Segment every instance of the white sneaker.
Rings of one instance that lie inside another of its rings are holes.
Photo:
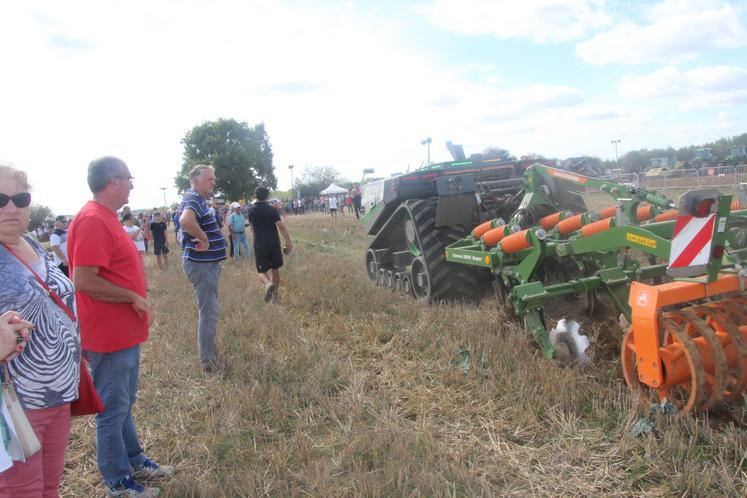
[[[271,300],[275,290],[275,284],[271,282],[268,282],[265,287],[264,302],[269,303]]]

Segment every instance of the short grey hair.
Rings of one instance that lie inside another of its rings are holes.
[[[208,170],[215,171],[214,167],[210,165],[198,164],[192,168],[189,172],[189,176],[190,184],[192,184],[196,178],[202,175],[203,171]]]
[[[3,161],[0,161],[0,178],[14,180],[18,186],[27,191],[31,188],[28,181],[26,172],[18,169],[11,163]]]
[[[111,181],[115,176],[119,175],[126,166],[125,162],[117,157],[109,156],[105,156],[91,161],[88,168],[88,175],[87,179],[90,190],[94,194],[102,191]]]

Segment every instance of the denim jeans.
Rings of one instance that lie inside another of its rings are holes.
[[[146,459],[138,439],[132,415],[132,408],[137,396],[140,358],[140,344],[124,350],[107,353],[85,352],[91,369],[96,389],[105,407],[105,412],[96,415],[96,440],[98,465],[106,486],[115,487],[122,478],[131,473],[131,467],[141,466]]]
[[[219,262],[197,262],[187,259],[182,259],[183,271],[193,287],[199,311],[198,332],[198,356],[202,366],[209,366],[217,360],[216,344],[215,346],[216,327],[219,311],[218,291],[221,268]]]
[[[245,257],[250,260],[252,254],[248,242],[247,234],[244,232],[239,233],[235,233],[236,238],[233,245],[233,256],[238,263],[240,259],[240,248],[243,248]]]

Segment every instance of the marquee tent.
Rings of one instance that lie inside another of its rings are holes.
[[[333,183],[331,183],[328,187],[320,192],[321,195],[327,195],[344,194],[348,193],[348,189],[344,188],[338,186]]]

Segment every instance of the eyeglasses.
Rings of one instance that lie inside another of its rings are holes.
[[[19,208],[24,208],[29,206],[31,201],[31,194],[27,192],[23,192],[10,196],[0,193],[0,208],[5,208],[9,201],[12,201],[15,206]]]
[[[132,176],[113,176],[113,178],[124,179],[128,180],[129,184],[132,185],[133,183],[134,177]]]

